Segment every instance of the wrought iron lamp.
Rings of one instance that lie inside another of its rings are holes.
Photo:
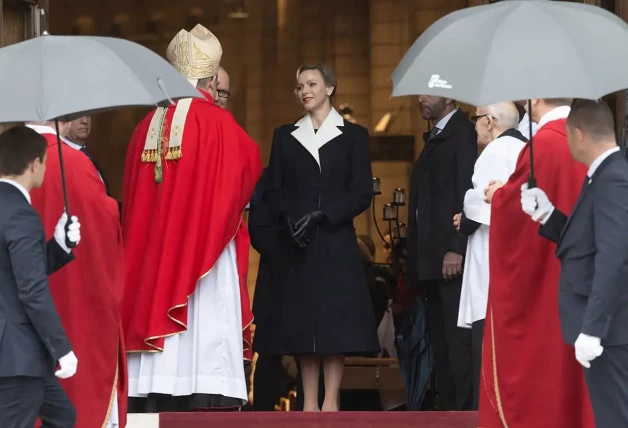
[[[394,255],[401,256],[400,251],[404,248],[407,235],[407,225],[399,221],[399,207],[406,206],[406,196],[405,189],[401,188],[396,188],[393,192],[392,197],[392,201],[383,205],[382,220],[388,222],[388,233],[392,239],[388,243],[383,235],[378,223],[378,217],[376,211],[376,198],[382,194],[381,189],[381,179],[378,177],[373,177],[373,200],[372,204],[373,216],[373,220],[378,234],[384,243],[390,245]]]

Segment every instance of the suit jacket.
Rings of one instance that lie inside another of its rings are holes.
[[[52,299],[48,286],[47,276],[73,259],[73,255],[66,253],[53,239],[46,244],[44,229],[40,218],[19,189],[8,183],[0,182],[0,275],[0,377],[26,376],[31,377],[45,377],[54,373],[58,359],[71,351],[71,347]]]
[[[545,225],[540,227],[539,234],[558,243],[556,254],[561,262],[561,270],[559,292],[559,308],[563,338],[568,344],[574,344],[580,333],[601,338],[602,344],[611,345],[628,344],[628,235],[628,164],[619,151],[605,159],[584,186],[570,217],[555,209]]]
[[[462,111],[458,110],[450,119],[442,131],[429,140],[429,132],[424,135],[425,145],[413,168],[410,185],[407,242],[408,250],[406,271],[409,286],[416,285],[416,281],[442,279],[442,265],[445,254],[450,251],[464,255],[466,251],[467,238],[457,232],[453,225],[453,216],[463,211],[463,204],[466,191],[472,188],[472,177],[477,156],[477,137],[473,125]]]

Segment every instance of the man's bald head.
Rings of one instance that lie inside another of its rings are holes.
[[[218,80],[217,95],[215,99],[215,103],[226,110],[228,101],[230,94],[230,79],[229,75],[225,69],[220,65],[218,72]]]

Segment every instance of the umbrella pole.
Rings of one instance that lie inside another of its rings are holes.
[[[529,189],[537,187],[536,179],[534,173],[534,169],[533,142],[533,138],[532,115],[532,109],[531,100],[528,100],[527,102],[528,110],[527,108],[529,119],[529,144],[530,166],[530,171],[528,181],[528,187]]]
[[[59,158],[59,162],[61,174],[62,188],[64,200],[65,211],[67,215],[67,222],[65,226],[66,238],[66,246],[69,248],[74,248],[76,245],[76,243],[70,241],[67,236],[71,222],[71,217],[68,200],[66,181],[65,174],[62,151],[62,143],[60,135],[58,118],[54,120],[55,125],[55,129],[57,137],[57,142]]]

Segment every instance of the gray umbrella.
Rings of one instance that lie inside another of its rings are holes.
[[[597,99],[612,92],[628,88],[628,25],[622,19],[599,7],[585,4],[544,0],[517,1],[513,0],[459,10],[440,19],[425,31],[411,47],[391,76],[393,83],[393,96],[424,94],[442,96],[474,105],[486,105],[494,102],[538,98],[576,98]]]
[[[186,98],[203,97],[179,72],[160,56],[140,45],[126,40],[106,37],[51,36],[44,30],[44,36],[5,47],[0,49],[0,99],[7,101],[0,108],[0,123],[55,121],[65,209],[68,217],[67,231],[71,217],[67,192],[58,122],[101,111],[122,107],[173,104],[174,100]],[[42,9],[42,28],[46,28],[44,13]],[[76,244],[66,239],[66,243],[70,249]]]
[[[44,121],[69,118],[114,108],[130,106],[150,106],[179,99],[202,96],[179,72],[160,56],[139,44],[122,39],[103,37],[62,36],[46,35],[0,49],[0,99],[5,100],[0,109],[0,122]]]

